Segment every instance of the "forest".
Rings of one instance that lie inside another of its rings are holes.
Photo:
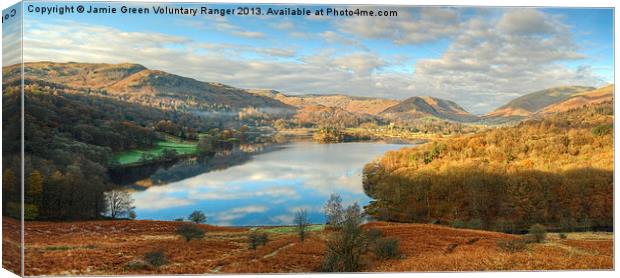
[[[153,108],[120,101],[105,97],[80,93],[48,83],[32,82],[25,86],[24,132],[25,172],[25,219],[91,219],[100,218],[103,211],[103,193],[117,186],[111,182],[108,173],[108,168],[114,164],[113,154],[127,150],[152,147],[162,140],[166,134],[189,140],[197,140],[197,132],[219,127],[221,122],[205,121],[202,117],[190,113]],[[19,169],[20,139],[19,86],[7,86],[3,94],[3,128],[6,132],[3,141],[3,160],[4,165],[3,186],[3,203],[6,208],[5,213],[18,218],[19,212]]]
[[[554,229],[567,231],[613,227],[613,102],[606,102],[522,122],[514,126],[494,128],[471,135],[456,136],[444,141],[428,143],[422,146],[392,151],[364,167],[364,191],[374,199],[365,210],[380,220],[407,222],[448,224],[455,227],[485,229],[507,232],[521,232],[537,222]]]

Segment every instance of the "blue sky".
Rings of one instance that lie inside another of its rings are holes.
[[[337,93],[353,95],[402,99],[413,96],[429,95],[455,101],[472,113],[485,114],[519,95],[554,86],[575,85],[601,86],[613,82],[613,9],[559,8],[513,8],[358,6],[366,10],[397,10],[397,17],[200,16],[164,15],[98,15],[88,14],[42,15],[25,12],[24,61],[39,60],[116,63],[131,62],[204,81],[219,82],[243,88],[265,88],[278,90],[288,94],[326,94]],[[290,8],[306,7],[314,10],[327,7],[315,5],[295,5]],[[259,5],[265,12],[269,7],[282,8],[288,6]],[[237,5],[215,5],[210,8],[233,8]],[[148,8],[165,3],[147,4],[133,3]],[[109,6],[104,3],[92,3],[95,7]],[[186,4],[182,7],[200,7],[196,4]],[[119,9],[122,4],[110,3]],[[333,6],[342,9],[353,7]]]

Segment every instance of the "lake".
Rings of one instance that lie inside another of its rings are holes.
[[[206,170],[191,177],[167,183],[155,185],[133,193],[138,219],[171,220],[182,217],[186,218],[193,210],[202,210],[208,217],[208,224],[227,226],[286,225],[293,224],[295,212],[302,208],[306,209],[311,223],[324,223],[323,207],[332,192],[342,196],[344,206],[356,202],[362,206],[367,204],[370,200],[364,193],[362,186],[362,170],[364,165],[388,151],[400,149],[406,145],[369,142],[363,142],[332,144],[320,144],[312,142],[294,142],[278,146],[272,150],[251,155],[241,163],[235,165]],[[175,168],[186,167],[182,165]]]

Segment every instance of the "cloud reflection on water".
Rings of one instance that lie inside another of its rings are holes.
[[[305,207],[312,222],[323,222],[322,207],[330,193],[339,193],[346,203],[360,202],[365,205],[369,200],[362,190],[362,166],[387,151],[404,147],[402,145],[370,143],[320,144],[309,142],[299,142],[289,144],[281,150],[257,155],[245,164],[234,166],[223,170],[208,172],[191,178],[161,186],[155,186],[134,194],[136,210],[139,218],[168,220],[189,215],[193,210],[201,209],[209,216],[209,223],[221,225],[280,225],[292,223],[295,211]]]

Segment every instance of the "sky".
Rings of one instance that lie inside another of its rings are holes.
[[[273,89],[288,94],[335,94],[402,99],[414,96],[431,96],[454,101],[473,114],[485,114],[519,96],[550,87],[568,85],[602,86],[613,82],[613,10],[600,8],[488,8],[478,7],[330,6],[338,9],[357,8],[368,10],[396,10],[397,17],[258,16],[200,16],[171,15],[83,14],[43,15],[24,11],[24,62],[36,61],[116,63],[130,62],[203,81],[224,83],[235,87]],[[259,5],[262,9],[287,7],[320,9],[328,7],[315,5],[273,6]],[[99,7],[112,6],[120,9],[121,3],[92,3]],[[164,4],[133,3],[132,7],[150,7]],[[5,36],[11,36],[10,24],[4,24]],[[235,8],[225,4],[213,5],[209,8]],[[5,65],[18,61],[4,58]],[[183,7],[199,7],[199,4],[184,4]]]

